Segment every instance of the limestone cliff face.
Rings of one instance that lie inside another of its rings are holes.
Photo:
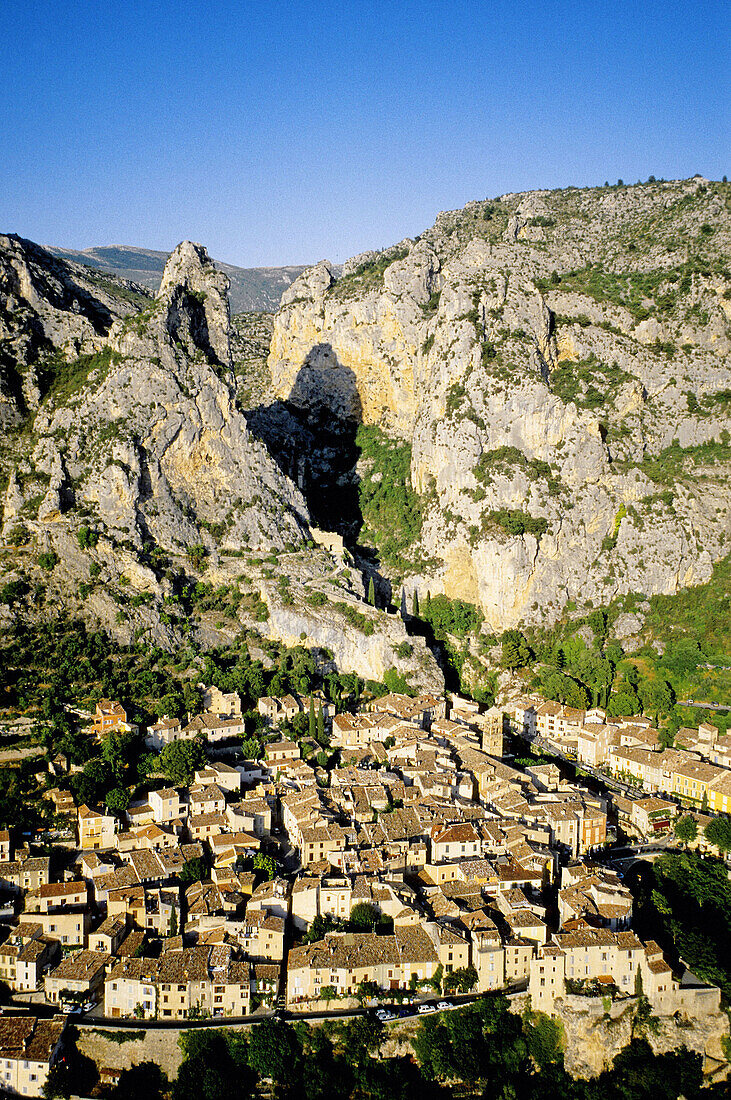
[[[40,440],[29,459],[33,469],[51,478],[42,510],[45,522],[57,521],[64,513],[64,491],[96,521],[107,536],[139,549],[147,540],[166,550],[215,545],[206,525],[223,528],[226,546],[278,546],[301,538],[309,516],[301,495],[270,459],[263,446],[252,438],[234,400],[228,332],[227,277],[216,271],[202,246],[184,242],[170,256],[157,298],[147,310],[112,324],[103,352],[74,399],[59,401],[52,392],[36,413],[33,428]],[[6,507],[5,525],[14,522]]]
[[[405,676],[411,686],[419,690],[440,693],[444,690],[444,678],[433,656],[422,638],[408,637],[402,620],[397,616],[383,616],[372,610],[365,611],[363,604],[351,604],[367,617],[373,628],[373,634],[367,635],[350,624],[337,609],[327,608],[315,613],[302,606],[297,609],[282,607],[272,600],[272,610],[264,631],[288,646],[300,645],[303,632],[309,640],[309,644],[331,651],[337,667],[354,671],[367,680],[383,681],[388,670],[393,669]],[[400,647],[405,647],[406,656],[400,656]]]
[[[427,246],[415,245],[404,259],[395,259],[385,271],[382,291],[359,297],[341,297],[331,267],[324,261],[303,275],[284,293],[273,336],[270,360],[275,394],[301,408],[326,408],[341,417],[369,423],[387,423],[403,433],[407,432],[416,412],[416,375],[423,312],[421,307],[440,284],[438,256]]]
[[[145,301],[145,292],[132,284],[118,282],[116,290],[126,292],[126,297],[109,292],[106,279],[80,267],[59,261],[37,245],[16,236],[0,235],[0,427],[11,428],[20,424],[26,411],[36,409],[40,400],[42,383],[38,365],[45,355],[54,354],[71,358],[99,350],[103,345],[113,321],[128,314]]]
[[[287,290],[276,318],[269,361],[275,393],[303,410],[377,425],[412,445],[411,485],[422,497],[424,520],[419,556],[432,564],[405,577],[407,586],[479,602],[492,629],[557,615],[568,600],[606,602],[624,591],[667,592],[706,580],[731,531],[728,483],[730,309],[728,186],[698,179],[633,187],[521,194],[444,213],[422,238],[347,262],[339,280],[325,261],[305,273]]]
[[[728,1017],[721,1011],[691,1020],[686,1017],[666,1016],[656,1017],[652,1029],[637,1024],[636,1017],[636,1002],[634,998],[611,1004],[607,1012],[599,998],[568,996],[555,1005],[566,1035],[565,1068],[575,1078],[591,1078],[610,1068],[616,1056],[635,1038],[645,1038],[657,1055],[683,1047],[702,1056],[704,1072],[714,1081],[727,1078],[728,1066],[720,1040],[728,1037]]]
[[[128,643],[142,636],[168,649],[191,637],[203,646],[230,643],[245,624],[283,642],[328,647],[341,668],[378,680],[393,666],[424,686],[440,691],[444,684],[434,658],[422,643],[408,644],[403,623],[367,607],[361,573],[347,566],[341,552],[325,553],[312,549],[309,511],[300,491],[253,434],[237,404],[232,355],[227,275],[217,271],[203,246],[185,241],[169,257],[156,299],[106,276],[98,287],[94,275],[63,263],[29,242],[0,237],[0,405],[7,429],[0,442],[0,471],[6,474],[2,505],[0,585],[20,578],[28,591],[23,612],[30,615],[44,611],[32,596],[31,581],[51,610],[63,607]],[[220,598],[213,618],[196,611],[187,593],[198,579],[232,595],[230,607]],[[307,602],[311,584],[330,593],[329,606],[316,611]],[[338,596],[350,602],[358,631],[337,610]],[[264,600],[269,618],[265,628],[255,612]],[[0,624],[11,619],[15,610],[0,604]],[[273,575],[283,583],[296,580],[289,593],[269,581]],[[278,568],[263,565],[263,552]]]

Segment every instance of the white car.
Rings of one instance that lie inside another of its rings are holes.
[[[422,1015],[429,1014],[433,1013],[437,1011],[437,1006],[431,1003],[423,1003],[418,1006],[417,1012]]]
[[[436,1008],[440,1011],[448,1010],[454,1007],[450,1002],[444,1000],[440,1000],[442,1001],[437,1002]]]
[[[375,1014],[376,1018],[381,1022],[385,1022],[390,1021],[396,1019],[396,1014],[389,1010],[381,1008],[376,1011]]]

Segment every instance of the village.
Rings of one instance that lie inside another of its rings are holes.
[[[558,999],[584,991],[620,999],[641,993],[655,1012],[701,1017],[718,1010],[721,991],[668,964],[656,942],[642,942],[632,929],[633,899],[621,876],[600,858],[618,829],[642,842],[671,835],[673,821],[687,809],[726,813],[731,792],[731,740],[709,724],[680,731],[670,750],[647,718],[607,718],[602,710],[579,711],[532,696],[489,711],[456,694],[366,697],[341,714],[324,696],[259,698],[258,710],[267,738],[263,759],[243,759],[244,719],[239,695],[208,686],[202,692],[203,710],[186,721],[164,717],[141,732],[148,750],[159,752],[175,742],[195,742],[205,759],[186,785],[172,785],[154,772],[144,793],[119,812],[75,802],[61,784],[47,791],[61,825],[52,856],[0,832],[1,978],[28,1015],[0,1017],[0,1063],[4,1086],[25,1095],[39,1095],[69,1019],[84,1012],[107,1021],[225,1019],[371,1005],[383,1021],[395,1018],[394,1006],[406,1000],[423,1013],[449,1006],[441,997],[508,989],[528,990],[533,1008],[551,1015]],[[100,740],[132,729],[120,702],[100,700],[87,734]],[[608,787],[590,783],[539,755],[530,760],[532,742],[607,774]],[[293,736],[295,716],[308,715],[306,735]],[[325,742],[334,762],[326,769],[315,750]],[[32,1015],[39,1003],[56,1013],[50,1019]],[[522,746],[520,761],[505,745]]]

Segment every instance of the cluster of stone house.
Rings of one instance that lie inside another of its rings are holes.
[[[280,795],[282,825],[299,853],[303,872],[292,888],[291,917],[296,931],[307,933],[316,917],[346,922],[354,906],[364,901],[394,926],[390,935],[332,930],[323,941],[289,951],[286,993],[293,1004],[317,999],[324,987],[349,997],[361,982],[374,982],[384,990],[426,982],[472,965],[478,973],[477,988],[484,990],[527,979],[530,959],[547,938],[543,888],[556,879],[561,851],[574,859],[605,843],[607,809],[602,799],[562,781],[556,768],[539,766],[524,772],[502,761],[503,717],[453,697],[448,704],[432,696],[412,698],[395,694],[373,701],[363,713],[333,718],[333,744],[341,748],[341,767],[332,770],[329,788],[293,781]]]
[[[236,767],[212,759],[196,773],[190,785],[180,788],[151,784],[143,800],[132,803],[120,818],[99,807],[69,807],[66,791],[51,791],[59,811],[76,817],[78,860],[63,881],[51,881],[49,857],[33,855],[26,847],[13,852],[8,832],[0,832],[0,889],[6,898],[4,936],[0,936],[0,977],[16,992],[44,991],[47,1002],[62,1007],[71,1000],[98,1000],[110,1016],[134,1015],[182,1018],[198,1015],[245,1015],[258,1000],[277,998],[284,954],[286,904],[281,883],[257,883],[259,875],[240,867],[269,844],[277,803],[274,776],[281,764]],[[104,699],[96,711],[102,736],[127,722],[123,709]],[[238,698],[208,690],[203,702],[212,707],[240,710]],[[184,886],[185,868],[202,859],[209,870],[206,879]],[[285,757],[300,760],[297,745]]]
[[[283,826],[300,855],[303,872],[292,888],[291,915],[295,932],[307,932],[318,917],[336,924],[322,940],[291,949],[287,969],[287,997],[294,1007],[335,996],[352,997],[362,983],[374,983],[383,991],[442,980],[455,970],[474,966],[477,990],[496,989],[515,982],[539,983],[545,975],[539,968],[578,936],[571,967],[587,978],[605,974],[599,964],[612,957],[606,969],[619,993],[634,993],[634,950],[642,954],[645,992],[656,1009],[719,1005],[717,989],[683,989],[654,945],[642,945],[631,932],[632,897],[617,875],[591,861],[591,852],[606,842],[607,800],[563,779],[553,764],[517,769],[502,758],[503,721],[452,698],[450,707],[431,708],[431,700],[390,696],[373,701],[362,713],[334,717],[333,740],[341,749],[341,767],[332,770],[329,788],[294,782],[280,794]],[[339,928],[357,903],[366,901],[393,932],[355,932]],[[602,713],[568,713],[562,708],[544,732],[547,740],[563,736],[575,723],[607,725]],[[549,937],[544,900],[549,884],[557,889],[559,933]],[[618,738],[657,746],[657,734],[641,721],[632,730],[627,723]],[[587,943],[615,944],[596,960],[579,961],[579,944],[584,933]],[[531,703],[516,718],[521,733],[535,737]],[[663,820],[664,805],[637,807],[638,820]],[[541,1003],[552,1012],[553,1002],[544,991]]]
[[[474,968],[476,990],[497,989],[520,981],[539,991],[547,1012],[573,981],[603,979],[621,992],[632,992],[637,965],[652,1003],[689,1005],[696,994],[681,987],[653,945],[642,946],[630,931],[632,898],[617,876],[591,862],[591,854],[607,841],[607,800],[564,778],[551,763],[520,769],[503,757],[504,714],[460,698],[391,694],[367,702],[356,714],[327,715],[340,764],[326,772],[302,759],[300,745],[284,736],[280,726],[309,705],[293,696],[259,700],[270,734],[263,760],[228,765],[214,758],[221,750],[213,743],[208,761],[185,788],[155,783],[119,817],[99,807],[77,807],[78,862],[63,882],[51,882],[48,859],[21,849],[13,856],[9,838],[0,833],[0,884],[17,900],[0,949],[0,975],[13,989],[31,991],[42,985],[51,1005],[82,998],[97,999],[108,1017],[185,1019],[201,1015],[238,1016],[283,993],[293,1007],[355,994],[364,982],[384,991],[447,983],[454,972]],[[548,741],[572,738],[576,723],[610,742],[606,751],[644,751],[661,757],[650,726],[604,722],[602,712],[578,713],[526,701],[511,709],[508,720],[526,736],[536,736],[539,716]],[[205,712],[184,727],[165,718],[147,731],[151,746],[185,736],[244,727],[239,696],[209,688],[204,693]],[[297,876],[261,882],[249,857],[286,847]],[[636,816],[647,828],[664,817],[662,799],[637,799]],[[369,905],[373,929],[357,932],[347,928],[353,909]],[[553,886],[558,900],[558,932],[549,937],[546,899]],[[204,859],[208,874],[188,884],[185,869]],[[98,720],[123,721],[114,704],[105,701]],[[302,943],[318,918],[327,930],[316,942]],[[284,968],[288,931],[294,940]]]
[[[716,726],[702,722],[697,729],[681,728],[676,735],[674,747],[663,749],[658,731],[647,718],[636,716],[608,718],[600,708],[584,711],[541,699],[537,696],[515,701],[506,709],[512,731],[532,740],[538,737],[581,762],[605,770],[614,777],[641,788],[644,794],[670,796],[690,807],[703,807],[717,813],[731,813],[731,735],[720,736]]]
[[[175,942],[165,945],[160,958],[126,958],[116,961],[110,970],[104,984],[104,1007],[106,1016],[112,1018],[136,1016],[140,1018],[185,1019],[200,1015],[221,1016],[241,1016],[249,1013],[251,996],[250,962],[236,959],[230,944],[202,945],[185,948]]]
[[[203,690],[203,711],[184,722],[177,718],[165,717],[147,728],[146,743],[148,747],[157,751],[174,740],[191,740],[199,736],[211,744],[240,740],[246,736],[244,717],[239,696],[235,693],[223,693],[214,686]],[[305,699],[290,694],[280,697],[263,697],[258,700],[257,709],[268,727],[276,728],[308,710],[311,698],[316,713],[321,711],[324,723],[330,723],[335,711],[334,705],[321,694],[317,692]]]
[[[203,710],[201,714],[190,716],[185,724],[178,718],[165,717],[148,727],[145,740],[148,747],[158,751],[171,742],[179,740],[192,740],[198,736],[211,743],[223,742],[234,739],[242,739],[246,733],[240,698],[237,693],[223,693],[213,686],[203,690]]]

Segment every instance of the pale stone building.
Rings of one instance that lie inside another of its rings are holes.
[[[34,1097],[41,1097],[50,1069],[60,1056],[66,1020],[62,1015],[43,1020],[33,1016],[1,1016],[0,1021],[0,1086],[7,1094]]]

